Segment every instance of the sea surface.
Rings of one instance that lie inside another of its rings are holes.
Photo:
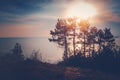
[[[39,52],[42,56],[42,58],[43,60],[48,62],[55,63],[62,60],[62,56],[64,51],[62,48],[58,47],[59,46],[55,43],[51,42],[49,42],[48,38],[0,38],[0,53],[4,53],[9,52],[13,49],[16,43],[17,43],[21,44],[24,56],[26,57],[30,57],[31,54],[35,51],[39,51]],[[120,46],[120,38],[116,38],[116,44]]]
[[[0,52],[4,53],[9,52],[13,49],[16,43],[17,43],[21,44],[23,52],[23,53],[26,57],[30,57],[31,54],[35,51],[39,51],[39,52],[42,56],[43,60],[48,62],[55,63],[58,61],[62,60],[63,49],[59,48],[57,45],[57,44],[50,42],[49,42],[48,38],[0,38]]]

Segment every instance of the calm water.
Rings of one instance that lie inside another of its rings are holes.
[[[41,54],[42,52],[43,59],[46,61],[48,61],[52,63],[56,62],[62,59],[63,50],[57,46],[58,45],[54,43],[50,43],[48,40],[48,38],[0,38],[0,52],[8,52],[12,49],[13,49],[15,44],[18,43],[20,43],[22,47],[23,51],[23,54],[27,57],[31,56],[30,55],[33,51],[34,50],[38,51],[38,49]],[[120,45],[120,38],[117,38],[116,41],[117,44]]]
[[[47,38],[0,38],[0,52],[9,52],[12,48],[13,50],[13,48],[15,44],[16,42],[17,44],[17,42],[21,44],[23,50],[23,54],[28,57],[30,56],[30,54],[34,51],[32,50],[36,50],[37,51],[38,49],[41,54],[42,52],[42,55],[45,61],[48,61],[53,63],[54,62],[58,61],[62,59],[63,50],[60,48],[59,49],[55,43],[50,43]]]

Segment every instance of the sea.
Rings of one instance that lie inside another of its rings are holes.
[[[64,51],[64,49],[57,46],[59,45],[55,44],[57,43],[49,42],[48,38],[44,37],[38,37],[40,38],[36,37],[38,38],[0,38],[0,53],[6,53],[11,51],[14,47],[16,43],[22,44],[21,45],[22,49],[23,53],[22,53],[25,57],[26,58],[30,58],[31,54],[35,52],[35,51],[40,52],[38,53],[42,56],[42,60],[46,62],[55,63],[56,63],[62,60],[63,55]],[[116,39],[116,44],[120,46],[120,38],[116,38],[115,41]]]
[[[39,38],[0,38],[0,53],[6,53],[11,51],[14,47],[16,43],[19,43],[21,45],[23,52],[22,54],[27,58],[29,58],[33,52],[38,51],[41,56],[42,56],[42,60],[46,62],[54,63],[58,63],[57,62],[62,60],[63,51],[65,51],[61,48],[57,46],[59,45],[55,44],[57,43],[49,42],[48,38],[45,38],[41,37]]]

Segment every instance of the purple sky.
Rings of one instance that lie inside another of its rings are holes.
[[[95,22],[91,25],[98,27],[99,28],[103,28],[108,27],[112,29],[112,33],[116,36],[120,36],[120,9],[120,0],[0,0],[0,37],[42,37],[47,38],[44,40],[40,39],[34,42],[36,45],[33,44],[29,47],[34,48],[40,48],[41,52],[46,54],[50,56],[46,58],[48,58],[53,61],[56,61],[60,59],[62,55],[63,51],[58,49],[53,43],[49,43],[48,38],[50,37],[49,32],[54,29],[58,18],[62,18],[65,17],[66,14],[67,16],[66,12],[69,8],[70,11],[70,7],[79,3],[84,2],[93,6],[96,8],[98,14],[92,19],[92,22]],[[25,42],[28,43],[29,41]],[[29,46],[31,43],[30,41]],[[120,40],[116,41],[119,42],[119,41]],[[44,47],[43,45],[44,43]],[[54,54],[54,58],[53,56]]]
[[[52,29],[54,29],[57,19],[58,18],[62,18],[65,14],[66,16],[66,12],[71,6],[72,8],[72,3],[76,4],[84,1],[85,2],[94,6],[97,10],[99,14],[94,18],[93,22],[95,22],[93,25],[100,27],[108,27],[112,28],[112,31],[114,35],[119,35],[120,33],[120,26],[119,28],[120,22],[120,9],[119,11],[120,5],[120,1],[118,0],[11,0],[13,1],[7,0],[0,0],[0,37],[48,37],[49,35],[49,31]]]

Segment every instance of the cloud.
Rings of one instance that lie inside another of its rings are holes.
[[[95,23],[104,24],[104,23],[115,22],[120,22],[120,12],[119,7],[120,9],[120,4],[117,3],[120,3],[120,1],[118,0],[80,0],[83,1],[84,1],[91,4],[92,5],[97,9],[98,15],[95,16],[93,20],[94,20]],[[72,1],[77,3],[78,1],[79,3],[79,0],[72,0]]]
[[[120,21],[120,13],[119,9],[120,5],[118,4],[120,1],[118,0],[98,0],[100,1],[96,0],[33,0],[35,1],[31,0],[23,0],[25,1],[17,0],[12,0],[14,1],[6,0],[1,0],[0,3],[0,24],[15,23],[16,23],[18,22],[14,20],[18,20],[20,17],[20,19],[27,16],[28,18],[28,15],[33,15],[37,13],[38,16],[38,12],[42,18],[43,15],[45,19],[45,16],[49,18],[52,17],[56,18],[57,17],[62,17],[65,13],[66,9],[70,6],[71,6],[71,3],[76,3],[82,1],[84,1],[93,5],[97,8],[99,14],[98,15],[96,18],[97,21],[101,21],[100,20],[105,22],[110,21]]]
[[[7,26],[1,27],[0,32],[0,36],[3,37],[47,37],[49,33],[49,31],[48,33],[44,26],[47,24],[38,24],[34,25],[36,24],[33,25],[29,24],[31,25],[27,24],[22,24],[20,25],[9,25],[9,27]]]
[[[64,8],[64,6],[60,7],[62,5],[57,5],[60,4],[55,1],[53,2],[55,3],[49,3],[50,0],[43,0],[43,1],[42,3],[42,0],[39,0],[41,3],[37,2],[39,3],[31,2],[32,1],[34,0],[29,0],[31,1],[27,3],[25,2],[24,4],[29,4],[32,6],[30,7],[31,11],[30,13],[29,10],[27,10],[26,9],[27,9],[24,5],[25,9],[23,7],[23,4],[22,7],[19,6],[15,4],[16,5],[15,7],[19,7],[20,8],[14,8],[14,6],[15,5],[9,5],[11,6],[10,8],[11,10],[15,10],[16,11],[11,12],[7,12],[7,10],[3,11],[2,9],[0,12],[1,16],[0,23],[0,36],[3,37],[45,37],[49,36],[49,33],[50,29],[54,29],[50,27],[54,27],[57,19],[59,16],[57,15],[61,15]],[[31,8],[32,7],[36,7],[34,6],[40,7],[40,10],[33,11],[32,9],[33,9],[35,8]],[[19,9],[20,10],[23,12],[19,13],[18,13]],[[8,6],[5,6],[5,10],[6,8]],[[28,6],[27,5],[28,9],[30,8]],[[24,13],[24,10],[26,10],[26,11]],[[44,1],[45,1],[47,2],[44,3]],[[9,3],[12,4],[14,3]],[[39,1],[37,0],[35,0],[37,1]],[[5,3],[7,3],[6,1]],[[18,12],[17,10],[18,9]]]
[[[37,11],[42,11],[43,10],[42,7],[51,2],[53,1],[51,0],[23,0],[25,1],[21,0],[11,0],[13,1],[9,0],[0,0],[0,24],[8,23],[12,22],[10,21],[11,17],[13,19],[21,17],[27,15],[31,14]]]
[[[53,29],[55,26],[57,18],[60,18],[64,16],[66,12],[66,11],[73,3],[77,3],[81,1],[84,1],[91,4],[97,8],[98,14],[92,20],[94,23],[100,25],[100,24],[104,25],[108,23],[112,25],[112,23],[114,23],[118,25],[114,25],[117,26],[119,25],[116,23],[120,23],[120,13],[119,9],[120,5],[118,4],[120,1],[118,0],[82,0],[23,0],[25,1],[19,0],[12,0],[14,1],[8,0],[0,0],[0,30],[2,31],[0,36],[31,36],[45,36],[49,34],[49,30]],[[17,33],[13,32],[14,28],[16,31],[19,30]],[[37,34],[37,31],[39,27],[40,33],[39,30]],[[39,34],[43,34],[44,35],[39,35]],[[34,27],[36,26],[40,26],[38,27]],[[25,31],[22,33],[20,32]],[[25,33],[26,32],[28,33]]]

